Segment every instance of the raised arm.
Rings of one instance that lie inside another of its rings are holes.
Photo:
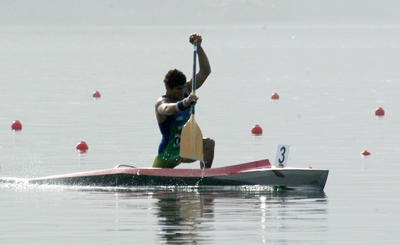
[[[197,51],[199,63],[199,70],[196,74],[196,89],[200,88],[203,84],[211,72],[211,69],[209,61],[205,52],[201,45],[202,41],[202,37],[200,35],[196,34],[192,34],[189,39],[190,43],[194,44],[195,42],[197,45]],[[191,89],[192,79],[190,79],[188,83],[188,90],[189,92],[193,89]]]

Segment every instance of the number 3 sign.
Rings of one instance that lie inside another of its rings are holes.
[[[277,153],[275,162],[275,166],[278,167],[286,167],[287,163],[287,162],[289,151],[290,146],[288,145],[278,145]]]

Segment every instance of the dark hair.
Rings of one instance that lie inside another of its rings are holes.
[[[183,73],[182,71],[176,69],[172,69],[170,70],[169,70],[164,79],[164,81],[165,85],[173,89],[175,87],[184,85],[186,82],[186,77]]]

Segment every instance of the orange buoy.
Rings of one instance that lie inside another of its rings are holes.
[[[371,155],[371,153],[366,150],[364,150],[361,154],[361,155],[366,156]]]
[[[375,111],[375,115],[378,116],[384,116],[385,112],[383,109],[384,108],[378,107]]]
[[[12,124],[11,126],[12,130],[20,130],[22,129],[22,125],[20,121],[19,120],[15,120]]]
[[[78,143],[76,147],[77,150],[81,152],[86,152],[88,149],[88,144],[87,146],[86,142],[82,141]]]
[[[101,96],[100,92],[98,91],[94,91],[93,96],[95,98],[100,98]]]
[[[254,125],[251,131],[252,133],[258,135],[262,134],[263,130],[262,129],[259,125],[255,125],[255,127]]]
[[[273,93],[271,97],[271,99],[279,99],[279,95],[277,93]]]

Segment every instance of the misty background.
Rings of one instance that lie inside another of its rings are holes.
[[[324,24],[337,24],[348,23],[373,25],[378,24],[399,24],[400,3],[396,0],[261,0],[150,0],[73,0],[65,1],[43,0],[0,0],[0,26],[27,26],[38,25],[89,26],[94,25],[109,26],[122,25],[131,26],[154,25],[193,25],[256,24],[263,25],[284,23],[309,24],[315,25]]]

